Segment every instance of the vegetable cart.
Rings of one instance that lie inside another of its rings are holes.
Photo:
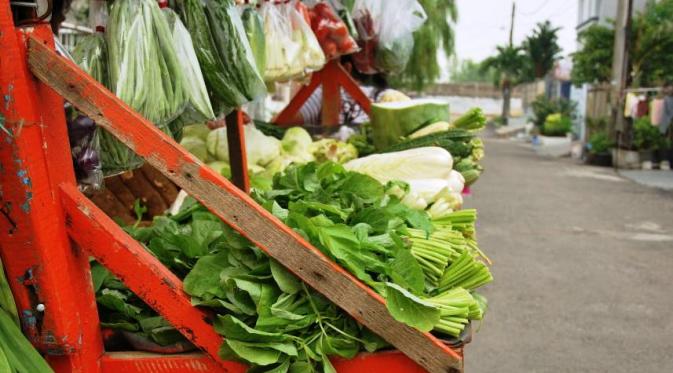
[[[218,353],[222,340],[211,325],[212,315],[192,306],[180,280],[85,197],[77,188],[71,162],[63,108],[63,98],[70,102],[193,196],[229,225],[361,323],[385,339],[399,351],[360,355],[352,360],[334,360],[335,367],[341,372],[412,372],[416,371],[445,372],[462,371],[462,350],[447,347],[441,340],[396,321],[387,311],[383,299],[329,259],[256,203],[245,193],[207,167],[73,64],[54,52],[52,33],[47,25],[19,28],[14,25],[9,0],[0,0],[0,112],[5,119],[0,141],[0,213],[0,251],[21,316],[24,331],[57,372],[200,372],[204,371],[243,372],[246,368],[239,363],[220,360]],[[195,354],[161,355],[136,352],[104,352],[89,268],[89,257],[93,257],[204,352]],[[240,164],[245,158],[240,136],[230,136],[232,152],[238,151]],[[240,114],[234,114],[228,121],[240,125]],[[245,188],[245,175],[241,172],[237,184]],[[230,126],[233,134],[237,134],[240,126]]]

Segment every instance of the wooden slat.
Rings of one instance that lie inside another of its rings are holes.
[[[61,189],[62,204],[66,214],[66,228],[70,237],[83,249],[123,282],[130,290],[167,320],[190,341],[208,353],[220,363],[225,364],[218,357],[218,351],[223,340],[206,321],[210,316],[191,305],[189,296],[183,292],[182,282],[134,239],[124,232],[122,228],[97,207],[73,185],[63,185]]]
[[[82,72],[76,65],[61,58],[36,40],[30,40],[29,62],[32,72],[78,108],[119,139],[207,207],[224,221],[286,267],[309,285],[338,305],[354,318],[431,372],[450,372],[462,369],[462,358],[455,352],[429,333],[424,333],[396,321],[387,310],[384,299],[328,258],[232,184],[214,172],[122,102],[94,80]]]
[[[243,125],[243,114],[241,110],[236,110],[225,117],[228,143],[230,165],[232,176],[232,182],[247,194],[250,190],[250,182],[248,172],[247,157],[247,153],[245,145],[245,137]]]
[[[302,87],[295,95],[290,102],[277,116],[274,121],[277,125],[282,126],[300,125],[302,123],[296,123],[295,118],[303,106],[313,93],[321,84],[320,76],[319,73],[315,73],[312,77],[310,83],[307,85]]]

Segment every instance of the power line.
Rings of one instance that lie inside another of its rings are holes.
[[[540,11],[548,4],[550,0],[545,0],[537,9],[532,12],[522,12],[521,15],[526,16],[531,16],[536,14]]]

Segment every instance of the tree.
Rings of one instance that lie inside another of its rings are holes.
[[[673,34],[673,0],[661,0],[657,2],[649,2],[643,12],[636,15],[632,22],[630,57],[632,86],[660,84],[664,80],[673,78]]]
[[[633,17],[629,43],[629,56],[631,85],[636,87],[644,85],[656,85],[673,78],[673,22],[673,0],[661,0],[657,2],[649,2],[644,10]],[[614,36],[614,28],[602,25],[592,25],[578,36],[583,48],[573,54],[573,66],[572,79],[575,84],[609,82],[612,77],[612,68]]]
[[[450,74],[451,82],[463,83],[466,82],[470,83],[475,82],[492,82],[497,80],[495,73],[492,69],[486,69],[486,72],[482,68],[482,63],[468,59],[459,62],[455,59],[452,63]]]
[[[586,83],[603,83],[611,81],[614,40],[614,31],[612,28],[599,24],[595,24],[578,34],[579,41],[582,46],[580,50],[572,54],[573,68],[571,75],[571,79],[575,85],[580,85]]]
[[[527,57],[522,47],[510,45],[497,47],[497,54],[484,60],[482,64],[482,71],[486,72],[489,69],[493,69],[496,73],[497,81],[494,83],[502,88],[503,101],[502,118],[507,125],[510,112],[511,95],[513,87],[520,83],[522,75],[526,68],[527,61]]]
[[[529,69],[527,76],[523,77],[527,80],[529,77],[539,79],[545,77],[549,71],[553,69],[555,62],[559,59],[562,49],[558,43],[558,32],[561,28],[554,28],[548,20],[538,24],[532,35],[529,35],[524,42],[523,46],[529,59]]]
[[[458,16],[455,0],[418,0],[427,13],[427,20],[421,28],[414,33],[414,47],[409,61],[406,68],[401,74],[391,77],[393,85],[421,91],[426,87],[434,83],[440,76],[441,72],[438,57],[440,50],[449,58],[454,52],[454,34],[453,25],[457,20]]]

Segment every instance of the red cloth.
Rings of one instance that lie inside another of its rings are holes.
[[[644,117],[648,115],[649,115],[649,104],[647,100],[640,100],[637,104],[635,116],[638,118]]]

